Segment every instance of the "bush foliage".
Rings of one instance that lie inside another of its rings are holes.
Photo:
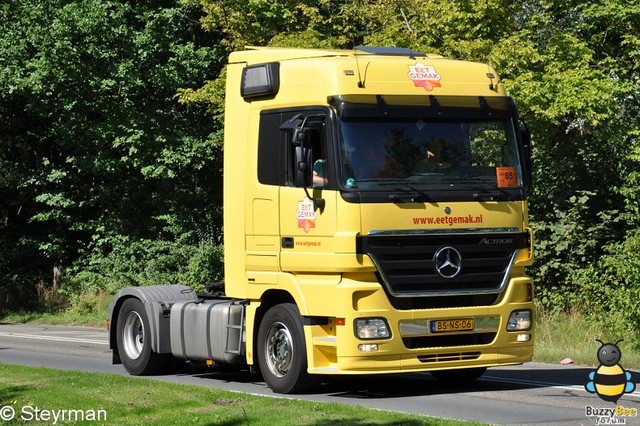
[[[86,293],[103,293],[114,294],[122,288],[133,286],[145,286],[161,284],[183,284],[191,286],[198,290],[203,290],[206,283],[222,280],[223,249],[221,245],[209,240],[202,241],[197,244],[187,244],[179,242],[160,240],[134,240],[120,244],[107,254],[93,253],[92,257],[72,267],[65,285],[60,291],[64,294],[70,295]]]

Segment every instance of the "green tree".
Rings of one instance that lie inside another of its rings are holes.
[[[348,2],[324,1],[315,5],[285,1],[251,1],[247,2],[200,0],[206,15],[202,22],[206,29],[223,37],[222,43],[228,50],[254,44],[300,47],[351,47],[358,44],[409,47],[451,58],[487,62],[495,66],[509,91],[516,99],[533,134],[535,174],[535,189],[530,205],[538,246],[538,260],[533,271],[545,301],[557,307],[564,307],[584,269],[597,262],[604,253],[602,248],[625,240],[626,232],[633,232],[639,218],[638,138],[640,117],[639,75],[640,39],[637,23],[640,18],[640,6],[626,0],[515,2],[500,0],[469,1],[465,0],[355,0]]]
[[[635,271],[640,213],[640,29],[640,5],[625,0],[514,2],[503,0],[365,0],[339,1],[192,0],[155,2],[32,0],[9,0],[0,6],[0,138],[0,278],[2,283],[37,279],[55,264],[85,266],[84,273],[107,274],[109,270],[121,271],[122,280],[145,284],[155,277],[181,276],[188,280],[205,279],[201,271],[210,256],[221,257],[215,246],[220,215],[219,175],[224,97],[224,58],[232,51],[250,45],[327,48],[349,48],[361,44],[408,47],[453,58],[491,63],[497,70],[532,131],[534,144],[535,186],[530,205],[538,250],[534,273],[544,304],[553,309],[584,303],[584,294],[603,294],[602,308],[619,287],[634,295],[640,287]],[[621,266],[620,250],[629,258],[629,269]],[[154,272],[140,265],[153,258]],[[592,286],[587,277],[603,282]]]
[[[117,245],[140,239],[178,239],[190,244],[215,235],[220,224],[219,154],[208,136],[216,130],[202,107],[181,105],[175,97],[179,88],[196,87],[219,72],[224,57],[213,36],[202,31],[199,22],[201,11],[193,5],[166,1],[159,2],[34,0],[23,1],[7,0],[0,7],[0,122],[3,126],[0,138],[0,195],[1,254],[0,277],[5,293],[25,292],[38,279],[49,283],[52,267],[66,268],[79,259],[108,253]]]

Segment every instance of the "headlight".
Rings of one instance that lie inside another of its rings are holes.
[[[507,326],[507,331],[524,331],[532,329],[532,315],[531,310],[519,310],[512,312],[509,318]]]
[[[355,320],[354,325],[355,333],[356,337],[363,340],[376,339],[386,339],[390,337],[389,328],[385,319],[383,318],[361,318]]]

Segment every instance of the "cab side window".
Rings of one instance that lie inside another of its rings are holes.
[[[319,118],[325,112],[316,110],[280,110],[276,111],[262,111],[260,119],[258,149],[258,181],[263,184],[282,186],[294,186],[297,166],[295,152],[295,146],[291,142],[291,132],[279,130],[282,125],[298,115],[309,116],[305,123],[308,145],[311,149],[311,162],[316,175],[323,175],[321,180],[312,180],[308,183],[313,187],[323,186],[326,182],[328,169],[327,162],[326,129],[326,120]]]
[[[281,113],[261,113],[260,122],[258,146],[258,181],[263,184],[281,186],[285,186],[285,168],[284,159],[285,135],[278,130],[284,120]]]

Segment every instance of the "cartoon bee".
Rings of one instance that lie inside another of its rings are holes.
[[[621,352],[617,344],[623,341],[620,340],[615,343],[604,343],[600,340],[596,339],[601,345],[597,353],[597,357],[600,363],[599,367],[594,371],[589,374],[590,381],[585,385],[585,389],[591,393],[595,393],[603,400],[616,403],[621,396],[625,393],[632,393],[635,389],[635,384],[630,382],[631,374],[625,371],[623,367],[619,364],[621,357]]]

